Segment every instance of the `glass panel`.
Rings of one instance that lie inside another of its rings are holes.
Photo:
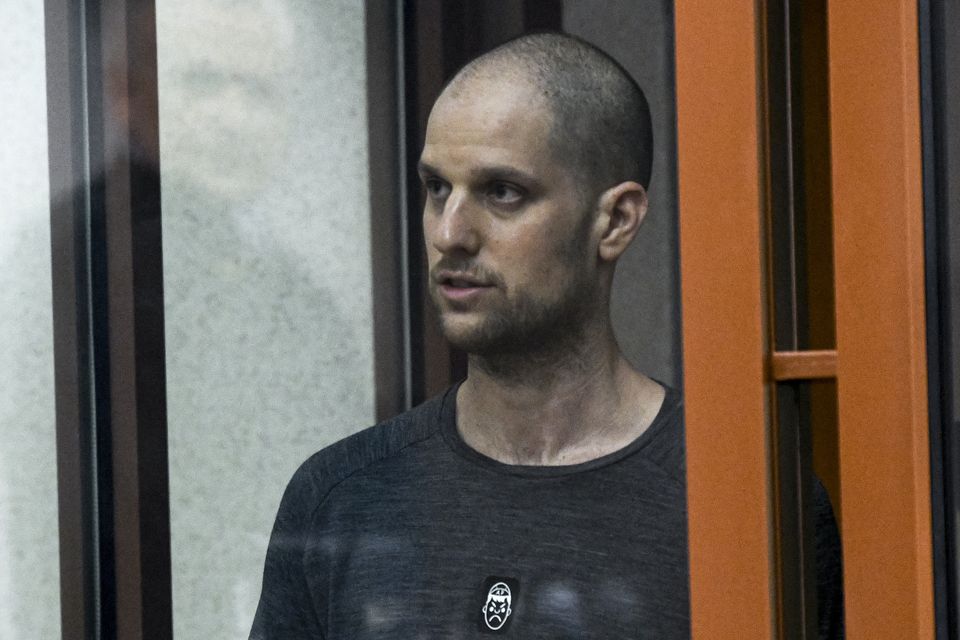
[[[182,638],[246,638],[259,597],[265,549],[283,489],[297,466],[319,448],[374,422],[370,244],[363,2],[222,1],[200,3],[172,0],[157,6],[161,158],[162,166],[172,548],[175,635]]]
[[[0,146],[0,280],[0,604],[0,638],[55,638],[60,636],[55,422],[51,298],[50,216],[47,150],[43,3],[9,2],[0,5],[0,21],[5,27],[0,43],[0,120],[3,124],[3,142]]]
[[[637,238],[618,264],[611,310],[618,339],[626,355],[644,372],[675,388],[682,387],[681,369],[675,130],[675,107],[673,61],[673,23],[672,4],[661,0],[620,0],[604,3],[602,12],[592,0],[563,0],[563,30],[600,46],[624,66],[643,89],[651,108],[655,149],[649,194],[650,211]]]

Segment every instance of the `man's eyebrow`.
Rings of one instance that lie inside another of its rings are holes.
[[[536,182],[535,178],[530,174],[515,167],[503,165],[492,165],[479,168],[471,172],[472,176],[476,179],[483,181],[496,180],[515,181],[519,182],[532,183]]]
[[[506,165],[491,165],[478,168],[471,171],[471,178],[475,180],[498,180],[527,182],[531,183],[536,182],[535,178],[530,174],[514,167]],[[420,175],[443,175],[440,170],[421,160],[417,164],[417,170]]]
[[[439,171],[430,165],[421,160],[417,164],[417,172],[422,175],[426,174],[429,175],[435,175],[439,173]]]

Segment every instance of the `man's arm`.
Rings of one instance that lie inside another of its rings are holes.
[[[265,563],[261,596],[250,635],[250,640],[319,640],[324,637],[311,597],[304,570],[304,550],[310,515],[317,502],[316,488],[304,464],[294,475],[284,493],[269,544]]]
[[[838,528],[828,494],[819,479],[817,479],[814,494],[814,516],[817,577],[817,603],[819,634],[820,640],[842,640],[844,636],[844,602],[841,546]]]

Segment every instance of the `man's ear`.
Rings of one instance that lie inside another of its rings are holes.
[[[599,214],[597,218],[600,235],[598,249],[600,259],[607,262],[615,262],[631,243],[646,215],[648,208],[648,201],[646,191],[638,182],[627,181],[610,188],[601,195],[599,203]]]

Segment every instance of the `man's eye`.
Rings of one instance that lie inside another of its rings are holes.
[[[488,191],[488,195],[491,199],[500,204],[516,204],[522,199],[524,194],[521,189],[508,183],[502,183],[498,182],[491,185]]]
[[[430,197],[436,199],[444,199],[448,194],[448,186],[441,180],[434,178],[429,178],[424,181],[424,188]]]

